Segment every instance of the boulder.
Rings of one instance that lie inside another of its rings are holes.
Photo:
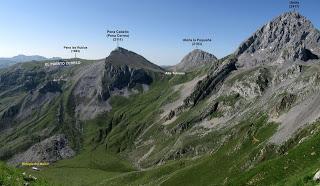
[[[313,179],[315,181],[320,181],[320,170],[318,170],[314,176]]]

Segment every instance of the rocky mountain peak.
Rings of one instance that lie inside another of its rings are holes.
[[[116,47],[104,61],[100,61],[94,64],[89,68],[85,70],[73,91],[73,94],[75,98],[75,102],[77,103],[75,111],[80,120],[84,120],[91,119],[104,112],[112,110],[112,108],[108,101],[109,98],[114,95],[123,96],[127,97],[127,96],[148,90],[149,85],[154,81],[155,73],[163,72],[162,68],[152,63],[140,55],[121,47]]]
[[[125,54],[123,53],[129,53],[130,51],[124,48],[120,47],[116,47],[112,52],[118,53],[117,52]]]
[[[190,52],[182,59],[180,63],[172,67],[171,70],[176,71],[190,71],[200,67],[202,67],[208,64],[210,64],[216,61],[217,61],[217,59],[214,55],[199,49],[194,49],[194,50]]]
[[[311,22],[307,18],[296,12],[287,12],[274,19],[262,27],[238,47],[236,54],[239,58],[239,62],[240,66],[251,66],[257,64],[275,62],[294,61],[299,60],[306,61],[316,59],[320,56],[320,35]]]
[[[124,91],[128,92],[128,90],[137,89],[142,87],[147,88],[153,81],[153,73],[164,72],[162,68],[152,63],[146,59],[142,56],[138,54],[123,48],[118,47],[112,51],[105,61],[105,66],[102,79],[102,88],[101,99],[105,101],[118,91]]]
[[[114,49],[106,59],[105,62],[108,67],[108,65],[119,66],[123,66],[125,65],[132,68],[138,68],[151,70],[156,71],[163,71],[163,69],[155,64],[152,63],[142,56],[134,52],[133,52],[121,47],[116,47],[118,48]]]

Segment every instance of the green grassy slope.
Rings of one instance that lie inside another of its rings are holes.
[[[247,125],[243,123],[244,127],[231,140],[225,144],[216,152],[194,160],[188,159],[184,159],[177,161],[172,161],[165,165],[144,171],[133,172],[102,181],[101,185],[183,185],[289,185],[318,185],[311,179],[320,166],[319,151],[320,135],[318,133],[284,153],[280,154],[276,153],[272,147],[262,148],[266,141],[272,134],[275,130],[277,124],[267,123],[265,119],[253,124],[261,126],[251,134],[260,142],[256,142],[251,138],[247,138],[251,122]],[[319,122],[313,126],[320,127]]]
[[[64,108],[61,110],[67,110],[68,105],[67,104],[68,98],[75,83],[72,78],[79,68],[83,68],[96,61],[81,60],[82,64],[78,65],[49,70],[44,67],[44,62],[29,62],[16,65],[2,71],[0,75],[12,74],[16,73],[17,75],[12,75],[18,80],[9,85],[13,87],[18,86],[24,87],[19,89],[14,89],[8,92],[0,90],[0,115],[11,106],[16,105],[23,102],[24,99],[30,99],[30,90],[25,88],[25,84],[24,82],[29,82],[25,79],[33,79],[36,83],[38,88],[44,85],[49,80],[59,77],[70,77],[70,79],[62,84],[63,93],[53,98],[51,102],[47,102],[39,108],[33,109],[31,115],[23,120],[18,122],[14,121],[12,125],[13,130],[3,131],[0,136],[0,157],[4,160],[10,157],[14,154],[25,151],[27,149],[32,145],[57,133],[65,133],[71,142],[72,146],[76,149],[79,149],[80,144],[79,134],[74,129],[74,121],[72,117],[69,113],[63,114],[64,120],[63,122],[59,121],[57,117],[60,108]],[[17,66],[23,70],[20,74],[15,70]],[[37,74],[46,74],[39,79]]]
[[[22,174],[24,173],[20,170],[9,167],[4,164],[5,163],[0,162],[0,185],[3,186],[19,186],[23,185],[27,183],[31,186],[39,186],[52,185],[42,179],[37,178],[30,174]]]
[[[265,117],[260,117],[256,122],[246,121],[233,129],[235,132],[233,136],[227,141],[221,147],[218,151],[210,153],[196,159],[184,159],[177,161],[172,161],[165,165],[149,170],[136,172],[112,179],[106,180],[102,182],[105,185],[139,185],[153,183],[153,184],[174,185],[219,185],[224,182],[227,183],[229,176],[241,174],[242,170],[248,166],[252,159],[261,148],[267,139],[271,136],[277,126],[272,123],[267,123]],[[258,142],[253,142],[253,137],[260,140]],[[219,134],[223,136],[228,134]],[[210,140],[216,140],[214,137]]]
[[[100,181],[131,172],[135,172],[136,168],[123,157],[132,144],[136,134],[136,127],[148,127],[152,120],[156,120],[156,117],[159,113],[159,108],[167,102],[176,97],[172,91],[171,86],[187,81],[193,78],[195,74],[189,74],[185,76],[157,76],[160,80],[153,84],[148,92],[131,96],[128,98],[118,96],[111,98],[111,104],[113,108],[110,113],[102,114],[94,119],[82,123],[84,127],[84,132],[82,135],[82,147],[78,154],[75,158],[60,161],[37,173],[37,175],[48,180],[50,182],[57,185],[63,185],[67,182],[76,185],[90,185],[99,183]],[[115,118],[119,117],[124,113],[129,120],[125,120],[115,126],[108,136],[103,138],[99,139],[98,131],[104,129],[109,122]],[[118,155],[118,151],[126,150],[122,155]],[[130,125],[125,124],[129,121]],[[195,72],[197,74],[204,72]]]
[[[58,162],[38,172],[33,173],[40,178],[46,179],[49,182],[55,185],[66,185],[68,182],[68,185],[95,185],[101,180],[116,176],[125,172],[128,172],[133,170],[129,163],[113,154],[109,153],[103,148],[99,148],[94,150],[83,150],[79,155],[72,159],[68,160],[63,160]]]

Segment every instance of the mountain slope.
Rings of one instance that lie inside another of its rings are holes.
[[[103,112],[110,111],[112,107],[109,103],[110,97],[114,95],[127,96],[134,94],[140,91],[147,91],[148,87],[154,80],[158,74],[163,72],[163,69],[147,60],[143,57],[135,53],[123,48],[117,48],[110,53],[110,54],[104,61],[100,61],[94,64],[89,68],[81,70],[81,72],[77,77],[77,83],[73,90],[72,98],[75,105],[75,115],[82,120],[91,119]]]
[[[319,167],[318,149],[319,135],[320,100],[319,95],[320,83],[318,51],[317,31],[307,19],[296,13],[285,13],[264,26],[243,43],[235,53],[216,61],[208,68],[200,68],[178,76],[165,75],[161,68],[151,63],[141,56],[122,48],[116,48],[105,60],[83,61],[82,65],[64,68],[43,69],[39,64],[32,63],[14,66],[7,71],[1,72],[0,86],[2,125],[4,126],[0,134],[0,151],[1,159],[9,160],[14,155],[32,154],[33,145],[42,146],[41,152],[48,152],[50,159],[53,152],[46,148],[48,144],[54,148],[53,154],[71,148],[77,156],[57,162],[37,174],[58,185],[71,182],[78,184],[86,176],[85,184],[104,185],[296,185],[316,184],[312,177]],[[67,140],[68,147],[51,145],[52,136],[64,133],[65,139],[52,141],[56,144]],[[200,63],[204,56],[192,58],[192,64]],[[35,161],[45,161],[40,158]]]
[[[175,71],[191,71],[202,67],[207,65],[211,65],[218,60],[217,59],[214,55],[213,55],[199,49],[195,49],[186,55],[181,61],[181,62],[176,65],[169,68],[170,70]]]
[[[154,168],[131,173],[112,179],[107,179],[101,182],[104,185],[117,185],[126,184],[141,185],[145,184],[158,185],[293,185],[316,185],[312,177],[319,168],[318,151],[315,147],[319,136],[317,132],[320,125],[317,121],[320,116],[318,94],[320,86],[318,51],[319,47],[318,38],[318,32],[307,19],[297,13],[288,12],[280,16],[264,26],[240,46],[234,54],[218,61],[218,65],[211,68],[207,76],[199,81],[190,96],[185,99],[182,106],[169,112],[164,120],[158,119],[153,123],[141,134],[132,150],[134,155],[138,155],[137,161],[140,165]]]
[[[152,122],[138,138],[134,147],[130,147],[129,156],[142,167],[157,167],[153,169],[134,173],[118,178],[106,180],[105,185],[130,184],[133,178],[135,185],[144,184],[162,184],[166,185],[189,184],[217,184],[246,184],[261,185],[277,183],[286,178],[271,178],[267,175],[288,175],[284,172],[277,171],[271,172],[266,168],[275,161],[275,157],[284,157],[279,162],[288,161],[284,156],[285,152],[296,154],[298,151],[292,150],[300,140],[307,136],[312,139],[317,137],[299,130],[299,128],[308,127],[307,123],[314,123],[319,116],[318,108],[313,105],[320,105],[316,98],[318,94],[319,84],[319,60],[313,56],[305,55],[301,47],[312,50],[316,56],[318,52],[311,47],[318,47],[313,27],[308,27],[308,21],[297,13],[286,13],[277,18],[271,23],[277,26],[271,30],[287,30],[290,43],[285,40],[276,40],[265,43],[264,38],[269,38],[273,31],[267,30],[253,34],[253,42],[246,48],[243,43],[236,53],[218,61],[218,66],[212,67],[206,78],[200,80],[191,95],[184,100],[184,105],[169,112],[167,116]],[[256,178],[253,174],[241,180],[241,175],[248,171],[255,172],[255,167],[261,164],[267,165],[261,170],[266,173]],[[265,53],[254,51],[265,44],[275,46],[273,51],[265,51]],[[284,49],[292,45],[292,50],[288,51],[291,57],[285,58],[280,62]],[[307,34],[306,39],[296,38],[304,29]],[[291,117],[295,118],[286,123],[274,123],[271,121],[285,121]],[[287,165],[289,170],[296,174],[300,174],[292,166]],[[309,143],[301,142],[305,148],[311,148]],[[299,157],[290,154],[290,158],[300,161]],[[307,23],[299,29],[291,29],[300,26],[301,22]],[[295,109],[305,104],[307,109]],[[312,159],[308,164],[316,163],[318,159]],[[122,119],[118,118],[116,123],[122,123]],[[123,123],[131,119],[125,117]],[[313,182],[308,177],[305,182]],[[281,23],[287,21],[288,27]],[[150,175],[153,179],[144,179]],[[235,175],[239,175],[239,177],[232,179]],[[299,55],[294,55],[297,50]],[[310,170],[305,173],[310,175]],[[191,158],[195,158],[194,163]],[[311,172],[315,170],[314,166]],[[302,165],[300,167],[307,168]],[[222,167],[226,167],[225,171]]]
[[[2,71],[0,75],[0,95],[2,98],[0,102],[0,128],[2,143],[3,144],[0,148],[0,157],[15,165],[19,165],[21,161],[37,161],[46,160],[52,162],[72,156],[81,148],[83,121],[95,118],[100,114],[110,111],[112,107],[109,102],[113,96],[121,96],[128,97],[131,95],[147,92],[149,87],[155,80],[161,76],[163,70],[139,55],[122,48],[118,48],[112,52],[105,60],[89,61],[82,60],[80,65],[57,67],[59,66],[46,67],[43,62],[34,62],[18,64]],[[52,149],[56,143],[61,144],[56,146]],[[34,154],[42,154],[38,156],[34,156]],[[41,153],[44,151],[48,153]]]

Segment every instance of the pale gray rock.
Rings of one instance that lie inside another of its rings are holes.
[[[320,54],[320,34],[319,32],[308,19],[296,12],[287,12],[276,18],[257,31],[243,43],[239,47],[236,52],[238,59],[238,67],[251,67],[259,64],[274,63],[283,63],[289,61],[294,61],[298,60],[302,61],[306,61],[319,58]]]
[[[320,170],[318,170],[314,176],[313,179],[315,181],[320,181]]]
[[[24,162],[31,163],[29,162],[38,163],[43,163],[47,162],[49,163],[68,158],[72,157],[75,155],[75,151],[70,147],[69,142],[65,135],[61,134],[57,134],[40,142],[35,144],[32,146],[26,151],[22,153],[14,155],[8,162],[8,164],[14,165],[18,165]]]
[[[217,59],[214,55],[207,52],[203,51],[199,49],[195,49],[186,55],[181,61],[181,62],[174,66],[170,68],[169,69],[173,71],[191,71],[202,67],[208,65],[210,65],[217,61]]]

